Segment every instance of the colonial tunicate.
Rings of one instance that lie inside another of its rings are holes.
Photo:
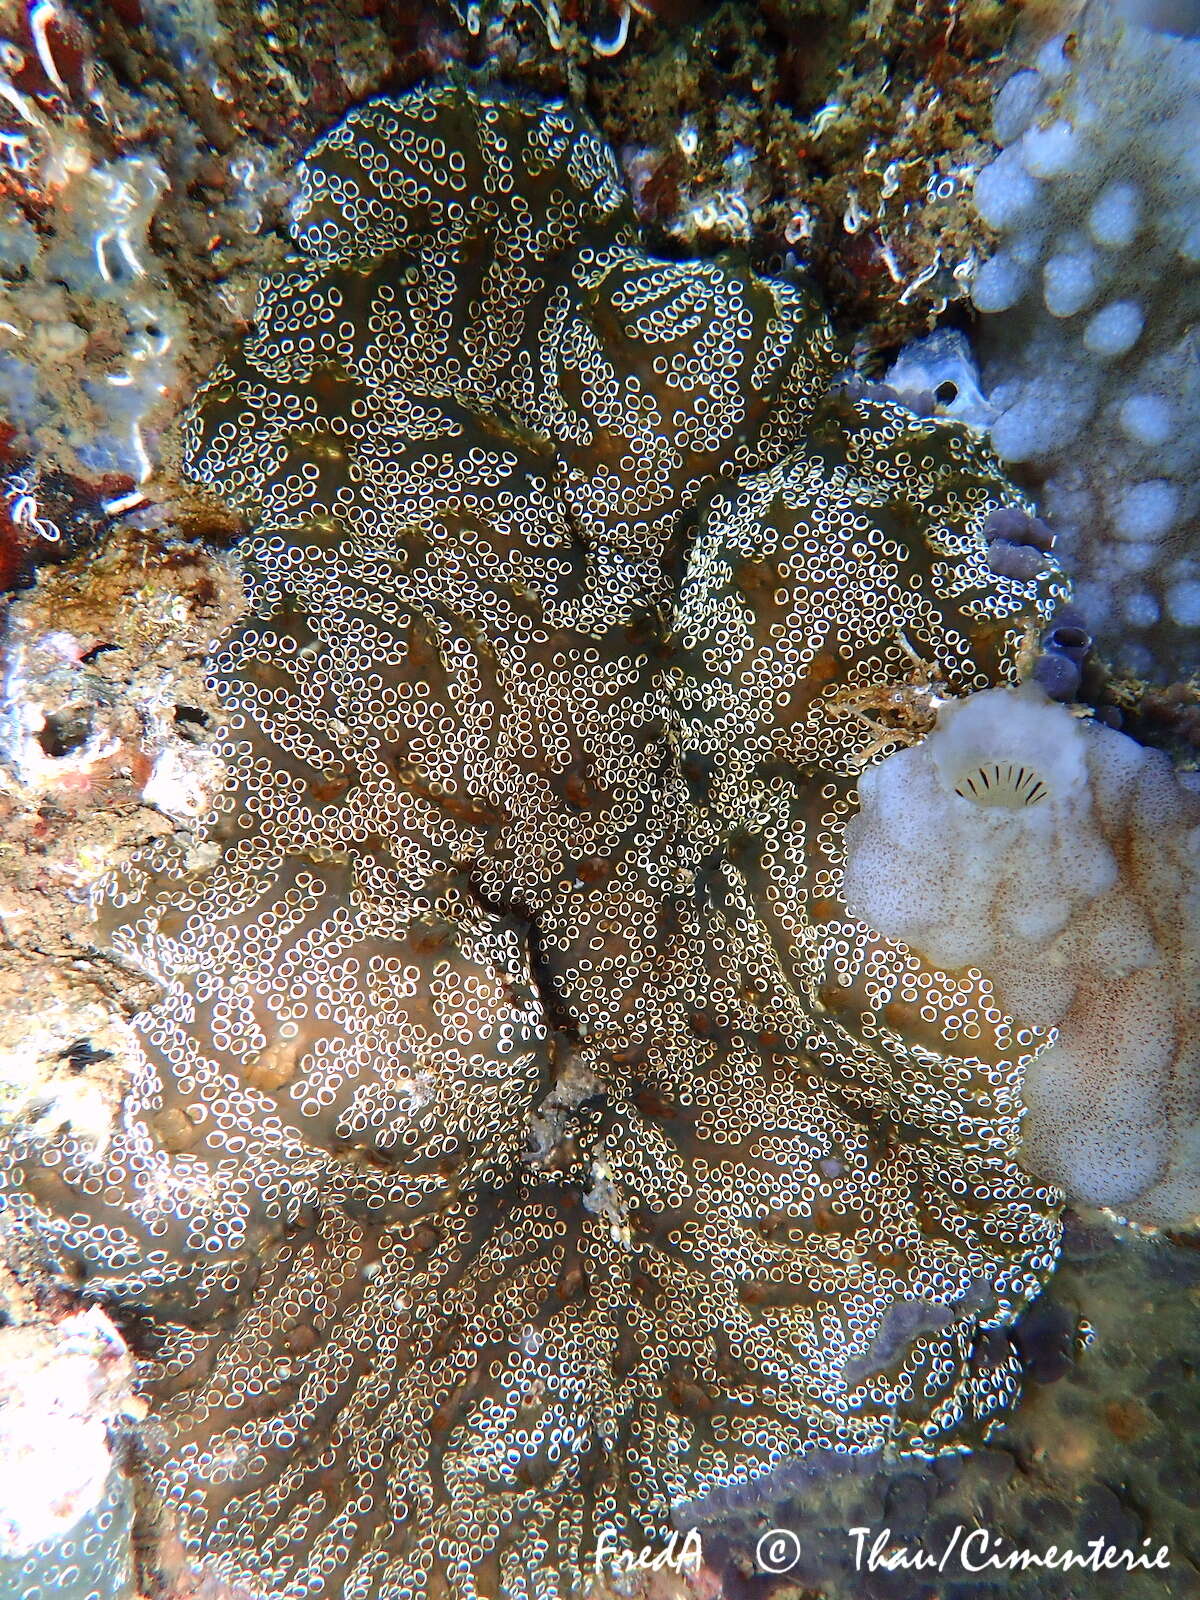
[[[1017,499],[984,447],[960,427],[838,390],[831,334],[807,290],[714,262],[659,262],[640,250],[610,152],[572,110],[440,87],[360,107],[318,145],[302,169],[291,265],[263,287],[253,332],[201,395],[189,426],[189,471],[254,522],[242,550],[252,610],[212,660],[230,784],[200,826],[220,858],[205,872],[184,846],[148,846],[98,897],[99,936],[162,988],[137,1025],[141,1056],[120,1125],[101,1155],[68,1136],[17,1138],[6,1157],[12,1201],[29,1233],[129,1324],[153,1413],[146,1468],[198,1560],[258,1596],[560,1595],[605,1546],[641,1545],[694,1503],[807,1453],[935,1448],[978,1431],[1016,1392],[1016,1360],[972,1361],[978,1326],[1011,1320],[1053,1266],[1057,1195],[1014,1165],[1018,1082],[1040,1036],[1012,1029],[978,969],[949,979],[855,922],[841,900],[843,838],[863,757],[930,727],[938,698],[1015,678],[1020,650],[1064,596],[1051,559],[1018,577],[989,566],[989,516]]]

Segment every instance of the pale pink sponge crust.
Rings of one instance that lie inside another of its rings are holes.
[[[945,706],[925,742],[894,754],[863,776],[860,815],[848,826],[847,906],[875,928],[946,970],[979,969],[1003,1007],[1030,1027],[1058,1030],[1025,1069],[1021,1160],[1033,1171],[1060,1184],[1078,1201],[1110,1206],[1132,1221],[1161,1226],[1189,1225],[1200,1211],[1200,1034],[1195,1015],[1200,958],[1200,795],[1163,755],[1048,701],[1037,687],[988,689]]]

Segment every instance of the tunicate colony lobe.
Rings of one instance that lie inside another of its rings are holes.
[[[805,290],[710,262],[662,263],[641,252],[609,151],[572,111],[440,87],[359,108],[318,145],[303,169],[292,267],[264,286],[254,332],[197,403],[189,468],[256,523],[243,548],[253,613],[214,658],[231,784],[205,825],[221,856],[205,874],[162,845],[146,850],[103,897],[102,936],[163,983],[163,1000],[137,1021],[145,1059],[107,1153],[19,1140],[8,1157],[14,1206],[131,1330],[154,1406],[147,1469],[198,1557],[255,1595],[566,1594],[597,1544],[635,1545],[790,1456],[969,1438],[1016,1393],[1015,1363],[972,1363],[977,1324],[1011,1319],[1053,1265],[1057,1198],[1013,1165],[1020,1071],[1041,1042],[1004,1019],[979,973],[948,979],[854,923],[840,903],[842,839],[866,734],[845,697],[908,687],[915,651],[953,694],[1012,678],[1023,622],[1047,618],[1064,591],[1054,572],[1020,582],[988,570],[986,519],[1014,493],[964,430],[833,391],[830,331]]]

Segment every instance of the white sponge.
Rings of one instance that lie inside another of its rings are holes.
[[[996,250],[977,270],[971,294],[983,317],[978,338],[994,448],[1038,499],[1092,636],[1121,670],[1170,681],[1200,668],[1200,623],[1191,604],[1170,599],[1200,582],[1200,383],[1196,331],[1200,321],[1200,36],[1164,27],[1161,0],[1086,0],[1068,37],[1053,38],[999,89],[992,124],[1002,152],[977,177],[974,193],[978,214],[1000,237]],[[1169,526],[1139,539],[1158,548],[1133,552],[1120,518],[1125,491],[1149,481],[1169,483],[1175,501]]]
[[[992,982],[1000,1003],[1021,1023],[1059,1030],[1027,1071],[1021,1160],[1083,1202],[1110,1206],[1133,1220],[1152,1225],[1191,1226],[1200,1211],[1200,796],[1179,780],[1166,757],[1112,730],[1074,717],[1032,685],[986,691],[943,707],[935,730],[918,746],[895,753],[865,774],[860,785],[861,813],[849,826],[844,894],[853,914],[944,970],[978,969]]]

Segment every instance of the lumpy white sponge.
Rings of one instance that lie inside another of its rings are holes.
[[[976,967],[993,985],[999,1003],[1019,1022],[1058,1031],[1027,1071],[1021,1159],[1029,1169],[1062,1185],[1075,1200],[1111,1207],[1133,1221],[1160,1226],[1192,1226],[1200,1211],[1200,798],[1163,756],[1106,727],[1076,718],[1031,685],[985,691],[942,707],[935,730],[919,745],[894,753],[863,775],[860,814],[849,824],[845,895],[852,914],[949,972]]]
[[[1075,599],[1093,635],[1122,669],[1164,678],[1186,676],[1200,665],[1200,152],[1200,36],[1159,29],[1161,7],[1137,1],[1088,0],[1069,35],[1050,40],[1001,86],[993,107],[993,128],[1002,152],[977,178],[973,197],[981,218],[1000,235],[994,254],[979,268],[971,292],[982,319],[978,339],[993,447],[1039,497],[1039,508],[1057,535],[1056,553],[1075,581]],[[1140,497],[1154,504],[1144,516],[1135,504]]]

